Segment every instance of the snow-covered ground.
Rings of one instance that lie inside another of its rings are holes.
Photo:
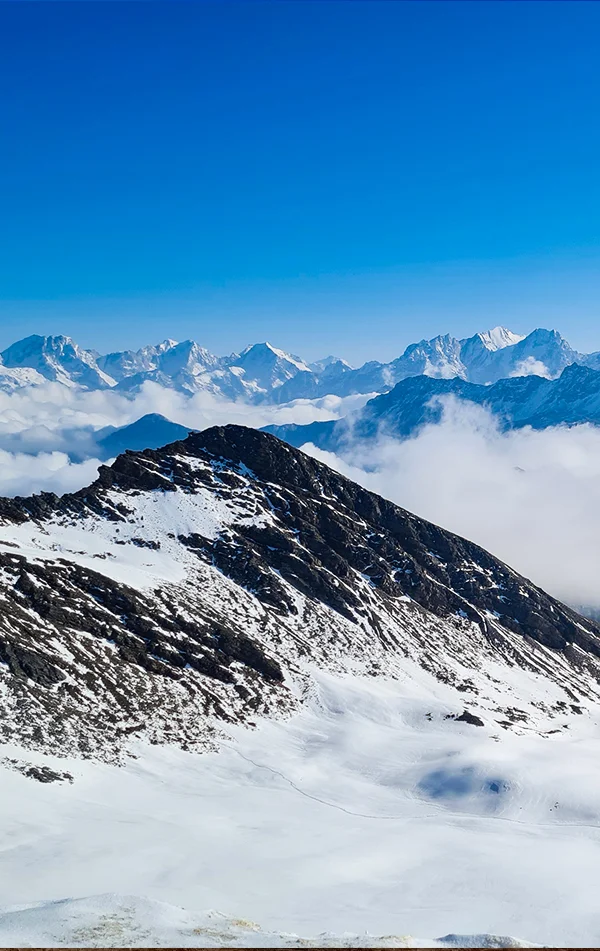
[[[40,903],[0,914],[0,935],[5,942],[20,947],[35,946],[43,939],[45,945],[52,946],[59,942],[70,947],[276,947],[296,948],[317,947],[356,947],[461,948],[536,947],[509,937],[490,935],[447,935],[437,939],[417,939],[411,936],[333,935],[325,933],[309,938],[283,932],[265,932],[254,922],[229,917],[214,911],[196,913],[171,905],[137,897],[108,894],[85,899]]]
[[[215,494],[199,486],[193,495],[180,492],[155,492],[143,494],[128,502],[131,512],[128,519],[118,524],[92,516],[78,520],[60,515],[47,524],[31,520],[17,525],[9,523],[0,526],[0,551],[17,551],[28,558],[40,561],[55,561],[61,559],[93,569],[115,580],[143,590],[152,588],[158,580],[178,582],[185,578],[186,570],[195,560],[176,539],[178,535],[196,532],[212,540],[225,528],[234,524],[264,525],[270,521],[265,512],[258,512],[250,499],[241,493],[239,501],[221,500]],[[136,546],[135,540],[160,546],[156,549]],[[120,500],[117,494],[107,497],[117,505]]]
[[[45,945],[52,947],[59,942],[70,947],[119,947],[260,948],[358,948],[517,948],[538,946],[501,935],[445,935],[441,938],[414,938],[409,935],[334,935],[325,933],[309,938],[284,932],[266,932],[256,922],[238,918],[232,918],[214,911],[200,913],[132,895],[114,895],[108,894],[58,902],[43,902],[0,914],[0,934],[5,942],[18,947],[34,947],[43,939]]]
[[[165,747],[137,746],[137,759],[122,767],[48,757],[4,746],[0,755],[69,770],[74,782],[40,784],[10,769],[1,770],[2,802],[0,892],[4,909],[43,901],[43,906],[0,916],[0,942],[3,946],[96,945],[299,946],[287,933],[314,939],[314,945],[363,943],[406,944],[432,946],[433,935],[476,935],[470,942],[482,947],[483,935],[511,935],[540,945],[597,946],[600,938],[600,754],[597,714],[564,714],[569,729],[544,736],[525,727],[517,733],[445,720],[452,689],[413,669],[402,684],[377,679],[319,674],[316,696],[292,719],[260,722],[255,730],[234,727],[220,752],[201,755]]]

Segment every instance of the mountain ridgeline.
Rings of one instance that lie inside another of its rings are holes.
[[[494,723],[494,729],[512,729],[525,718],[539,729],[570,706],[577,711],[598,695],[600,678],[600,626],[567,608],[476,545],[438,527],[369,492],[273,436],[240,426],[214,427],[158,449],[124,453],[87,488],[61,497],[50,494],[0,500],[0,675],[3,681],[1,730],[2,739],[47,751],[116,760],[125,756],[132,738],[202,749],[210,747],[226,724],[291,713],[310,689],[312,668],[402,680],[411,666],[454,689],[455,711],[447,714],[469,724]],[[497,678],[498,664],[548,681],[552,702],[535,701],[515,683]]]
[[[575,363],[600,370],[600,353],[582,354],[572,349],[556,330],[537,329],[523,338],[501,327],[462,339],[444,335],[409,345],[401,356],[387,363],[371,361],[355,369],[341,358],[331,356],[311,363],[266,343],[255,344],[228,356],[216,356],[192,340],[178,342],[168,339],[155,346],[146,346],[136,351],[120,351],[103,355],[80,347],[69,337],[35,335],[15,343],[0,354],[0,390],[11,391],[25,385],[41,385],[49,381],[89,390],[112,389],[126,396],[134,396],[145,384],[152,383],[189,395],[199,392],[207,392],[219,397],[254,403],[285,403],[298,399],[316,399],[329,395],[346,396],[387,392],[403,379],[423,375],[441,380],[455,378],[480,385],[489,385],[505,378],[534,375],[555,379],[565,367]]]
[[[324,450],[342,452],[356,444],[365,445],[382,437],[403,439],[414,435],[428,424],[438,424],[442,419],[446,399],[451,398],[480,406],[492,413],[501,429],[506,430],[528,426],[537,429],[563,425],[591,424],[600,426],[600,372],[572,363],[565,368],[557,379],[551,380],[535,375],[503,379],[490,386],[477,385],[458,378],[442,380],[423,375],[403,380],[390,391],[372,399],[361,409],[340,420],[320,421],[305,425],[291,424],[265,427],[265,430],[298,447],[311,443]]]

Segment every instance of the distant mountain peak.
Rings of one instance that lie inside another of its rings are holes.
[[[1,355],[3,365],[12,368],[32,368],[49,380],[71,385],[80,384],[91,389],[99,389],[114,386],[115,380],[100,369],[94,352],[80,348],[71,337],[63,335],[49,336],[34,334],[19,341],[4,350]]]
[[[492,329],[487,331],[481,332],[478,335],[486,348],[491,351],[496,351],[515,344],[524,339],[524,335],[519,335],[502,326],[497,326]]]
[[[248,346],[240,353],[240,357],[247,357],[250,355],[258,357],[262,356],[266,356],[271,359],[275,357],[280,360],[286,361],[294,364],[304,369],[309,369],[308,365],[299,357],[275,347],[269,341],[253,344]]]
[[[180,343],[169,337],[157,345],[100,355],[95,351],[81,348],[68,336],[31,335],[7,348],[0,356],[6,372],[0,372],[0,391],[10,392],[22,386],[39,385],[45,379],[91,390],[116,386],[122,394],[133,395],[149,382],[188,395],[204,390],[218,397],[253,403],[287,403],[298,399],[311,400],[329,396],[344,397],[388,392],[404,378],[423,375],[438,379],[461,379],[472,383],[486,385],[517,376],[536,375],[555,380],[567,365],[576,363],[600,370],[600,353],[583,354],[573,350],[558,331],[538,328],[524,337],[501,325],[464,339],[446,333],[408,345],[401,355],[387,363],[369,361],[356,368],[337,356],[330,355],[310,364],[297,355],[278,348],[269,341],[258,342],[228,356],[216,356],[191,338]]]
[[[402,439],[412,436],[427,424],[437,424],[442,421],[444,412],[443,398],[451,395],[457,399],[482,406],[497,417],[498,423],[505,430],[528,426],[537,429],[567,425],[593,424],[600,427],[600,371],[587,366],[574,363],[566,365],[554,380],[543,374],[526,372],[499,380],[488,386],[459,378],[437,379],[426,374],[403,378],[393,389],[370,400],[364,407],[344,418],[301,425],[290,424],[269,426],[264,429],[298,448],[310,442],[321,449],[339,454],[343,457],[348,449],[359,444],[364,447],[381,436]]]
[[[310,370],[317,373],[335,365],[340,365],[348,369],[354,369],[350,363],[338,356],[333,355],[329,355],[325,357],[313,362],[308,365]]]
[[[526,339],[538,342],[557,342],[562,343],[568,346],[567,342],[560,332],[554,329],[542,328],[535,328],[525,339]]]

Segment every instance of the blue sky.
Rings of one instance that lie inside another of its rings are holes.
[[[502,321],[521,333],[538,326],[555,326],[581,349],[600,349],[600,63],[600,4],[589,2],[451,2],[251,2],[0,3],[0,79],[4,95],[0,120],[0,282],[2,346],[27,333],[68,333],[98,350],[192,336],[211,349],[225,353],[263,338],[312,358],[334,350],[352,360],[393,357],[411,340],[445,331],[465,335]]]

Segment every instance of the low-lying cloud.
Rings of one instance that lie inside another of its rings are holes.
[[[521,361],[509,375],[511,377],[531,376],[532,375],[539,376],[552,380],[552,376],[546,365],[532,356],[529,356]]]
[[[203,429],[209,426],[230,423],[260,427],[274,423],[306,423],[340,417],[364,404],[369,396],[344,397],[328,396],[315,401],[298,400],[291,404],[256,406],[225,400],[205,391],[187,396],[149,381],[134,398],[109,390],[87,392],[50,382],[46,385],[25,387],[10,393],[0,393],[0,496],[26,495],[41,491],[53,491],[59,494],[82,487],[95,479],[99,464],[95,434],[106,427],[123,427],[150,413],[160,413],[175,422],[193,429]]]
[[[358,444],[349,443],[343,457],[307,445],[303,449],[371,490],[386,497],[413,512],[474,541],[559,598],[574,605],[600,607],[598,572],[600,564],[600,429],[589,425],[553,428],[540,431],[525,429],[502,432],[493,416],[481,407],[449,398],[445,400],[442,422],[424,427],[415,437],[402,441],[383,437],[367,451]]]
[[[476,405],[445,397],[441,424],[425,426],[415,437],[402,441],[381,436],[374,446],[350,441],[342,455],[334,455],[306,445],[305,450],[368,488],[457,533],[474,540],[561,599],[575,605],[600,607],[597,571],[600,564],[600,428],[584,426],[502,432],[491,414]],[[259,427],[274,423],[303,423],[340,417],[362,405],[368,397],[328,397],[315,401],[302,400],[280,406],[254,406],[226,401],[206,392],[187,397],[149,382],[133,399],[110,391],[82,392],[51,383],[0,395],[0,495],[26,495],[43,490],[59,494],[77,489],[95,480],[99,461],[94,455],[94,433],[106,426],[124,426],[149,413],[160,413],[175,422],[197,429],[230,422]]]
[[[42,452],[33,456],[23,453],[11,453],[0,449],[0,495],[7,497],[27,496],[40,491],[54,492],[59,495],[76,490],[96,480],[98,467],[101,463],[96,459],[90,459],[80,463],[72,463],[67,454],[59,452]]]

